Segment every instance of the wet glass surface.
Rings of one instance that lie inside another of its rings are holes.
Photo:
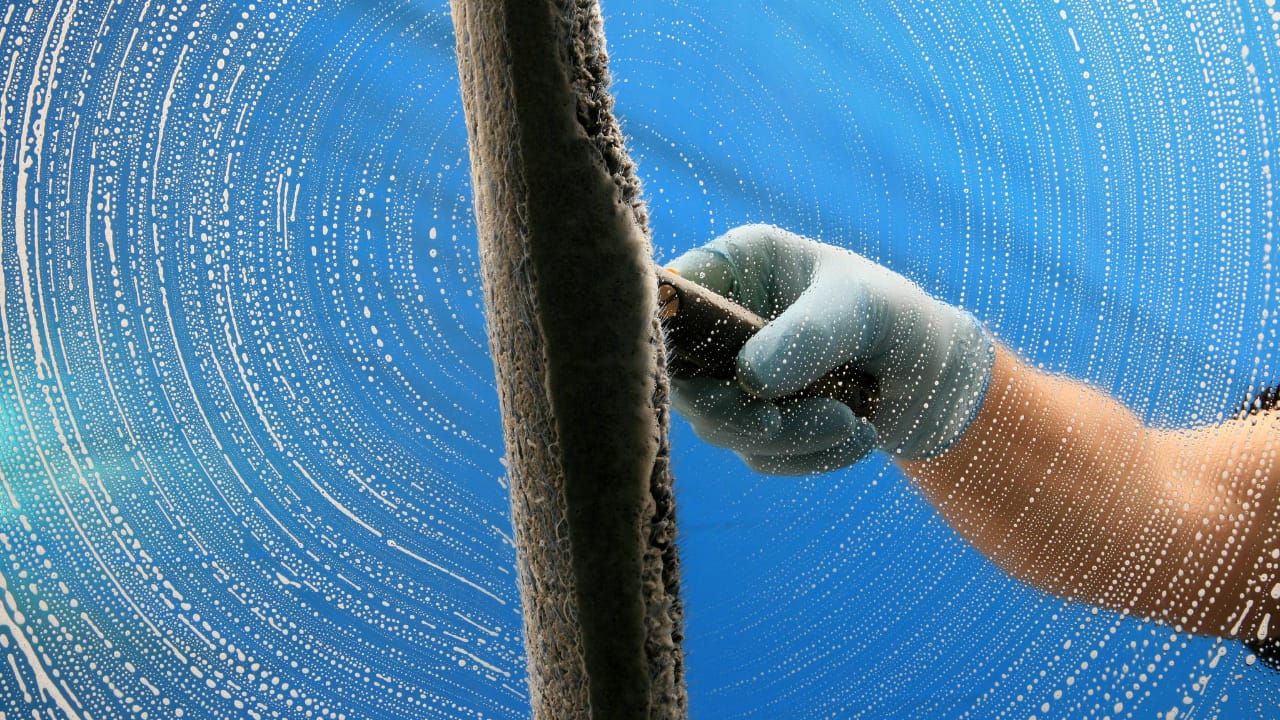
[[[524,717],[528,704],[498,406],[485,334],[466,142],[447,5],[397,2],[125,2],[12,4],[3,9],[0,217],[0,438],[0,711],[73,717]],[[668,260],[743,222],[770,222],[879,261],[974,315],[1031,364],[1095,384],[1159,427],[1217,423],[1264,384],[1277,382],[1272,151],[1280,108],[1280,15],[1266,2],[1227,5],[1051,3],[665,3],[612,1],[604,5],[619,114],[646,187],[658,260]],[[685,575],[689,696],[693,717],[1279,717],[1277,678],[1238,643],[1180,634],[1167,626],[1052,597],[1010,578],[963,542],[882,453],[836,473],[788,479],[757,475],[677,422],[673,431]]]

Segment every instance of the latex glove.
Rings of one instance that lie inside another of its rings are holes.
[[[737,358],[738,382],[701,378],[673,377],[672,403],[705,441],[734,450],[753,470],[774,474],[809,474],[851,465],[877,447],[905,459],[922,459],[941,453],[967,429],[984,398],[994,359],[994,341],[971,314],[931,298],[911,281],[853,252],[809,240],[770,225],[739,226],[706,246],[687,252],[669,265],[684,277],[732,299],[770,321],[743,347]],[[841,402],[825,398],[786,399],[848,360],[879,381],[880,399],[872,418],[859,418]]]

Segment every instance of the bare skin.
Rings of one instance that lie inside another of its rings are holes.
[[[1015,577],[1051,593],[1163,621],[1185,632],[1246,639],[1280,636],[1280,483],[1280,412],[1266,412],[1214,426],[1178,431],[1150,428],[1122,404],[1097,389],[1031,368],[1002,346],[998,348],[991,384],[978,416],[962,438],[942,455],[927,461],[899,461],[903,468],[952,526],[986,556]]]

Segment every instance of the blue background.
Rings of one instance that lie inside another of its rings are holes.
[[[122,2],[11,4],[0,37],[0,289],[0,592],[0,711],[98,717],[524,717],[528,704],[500,425],[483,318],[467,153],[447,5],[410,2]],[[1263,383],[1277,380],[1273,216],[1280,17],[1265,4],[1022,2],[638,2],[607,0],[604,7],[619,114],[645,183],[659,261],[745,222],[769,222],[873,257],[968,310],[1032,362],[1109,389],[1151,423],[1180,427],[1217,420]],[[689,698],[693,717],[1277,717],[1277,681],[1240,648],[1048,597],[1010,580],[965,545],[882,456],[835,474],[800,479],[759,477],[677,424],[673,431],[685,575]]]

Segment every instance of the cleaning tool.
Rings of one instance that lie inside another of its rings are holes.
[[[467,125],[489,337],[501,405],[533,714],[545,720],[674,720],[686,716],[675,514],[667,430],[669,409],[665,354],[658,320],[645,206],[612,109],[602,26],[595,0],[452,0],[459,71]]]

